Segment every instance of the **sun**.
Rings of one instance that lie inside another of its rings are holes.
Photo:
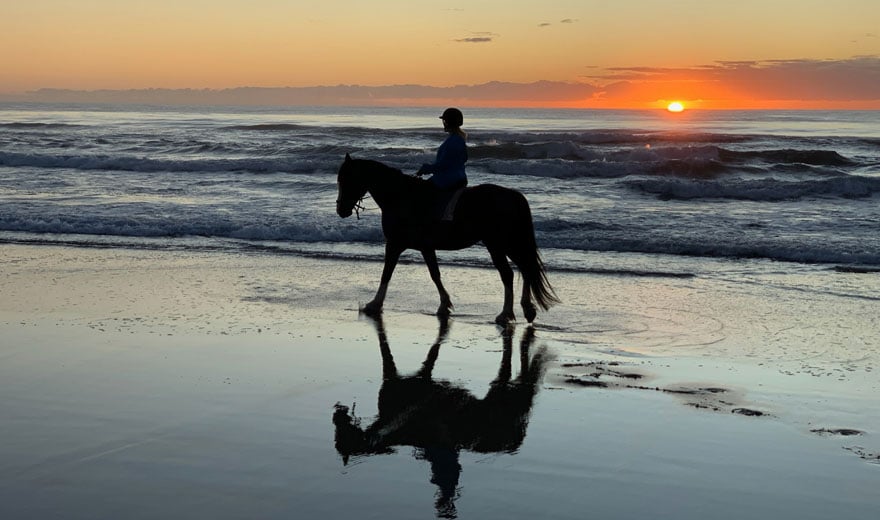
[[[683,111],[685,107],[684,106],[681,102],[675,101],[673,102],[672,102],[667,105],[667,109],[669,112],[678,113]]]

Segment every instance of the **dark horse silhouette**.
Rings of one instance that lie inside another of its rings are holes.
[[[353,159],[347,154],[338,174],[337,213],[344,218],[350,216],[368,192],[382,210],[382,226],[386,241],[385,262],[378,290],[373,300],[366,304],[361,311],[373,316],[381,313],[389,282],[401,254],[407,249],[420,250],[440,296],[439,316],[449,315],[453,306],[449,296],[442,284],[435,250],[454,250],[467,248],[482,240],[500,274],[504,287],[504,302],[502,311],[495,320],[502,325],[515,319],[513,308],[513,272],[507,258],[515,263],[523,277],[521,304],[527,321],[531,323],[537,314],[532,298],[544,311],[559,301],[547,279],[536,244],[530,208],[524,196],[517,191],[490,184],[467,188],[460,194],[452,222],[439,222],[434,214],[439,191],[431,182],[407,175],[398,170],[375,161]]]
[[[513,328],[507,327],[503,333],[503,351],[500,368],[486,395],[481,400],[464,388],[443,380],[433,380],[432,373],[441,345],[447,337],[449,326],[446,317],[440,317],[439,333],[420,370],[409,376],[399,376],[388,342],[381,317],[373,320],[378,334],[382,365],[383,380],[378,397],[378,415],[373,423],[366,427],[347,407],[337,404],[333,417],[335,428],[335,447],[346,465],[351,457],[391,453],[398,445],[415,447],[415,457],[429,461],[431,469],[431,482],[438,487],[435,505],[438,517],[454,518],[460,473],[459,452],[465,450],[481,453],[514,453],[524,441],[534,398],[540,386],[549,356],[544,346],[531,357],[529,351],[534,341],[534,329],[530,326],[523,334],[520,345],[520,375],[511,381]]]

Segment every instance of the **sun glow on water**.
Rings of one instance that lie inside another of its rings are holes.
[[[678,113],[683,111],[685,107],[684,106],[681,102],[675,101],[673,102],[672,102],[667,105],[667,109],[669,112]]]

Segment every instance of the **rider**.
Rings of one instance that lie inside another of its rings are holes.
[[[458,108],[447,108],[440,117],[443,122],[444,129],[449,135],[439,148],[435,162],[431,164],[423,164],[416,175],[432,174],[429,180],[436,186],[444,191],[454,191],[467,185],[467,178],[465,170],[465,163],[468,159],[466,144],[467,134],[460,128],[463,124],[463,114]]]

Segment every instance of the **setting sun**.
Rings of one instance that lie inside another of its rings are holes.
[[[679,113],[677,112],[682,112],[684,109],[684,105],[680,102],[674,101],[676,102],[672,102],[667,105],[667,110],[670,112]]]

